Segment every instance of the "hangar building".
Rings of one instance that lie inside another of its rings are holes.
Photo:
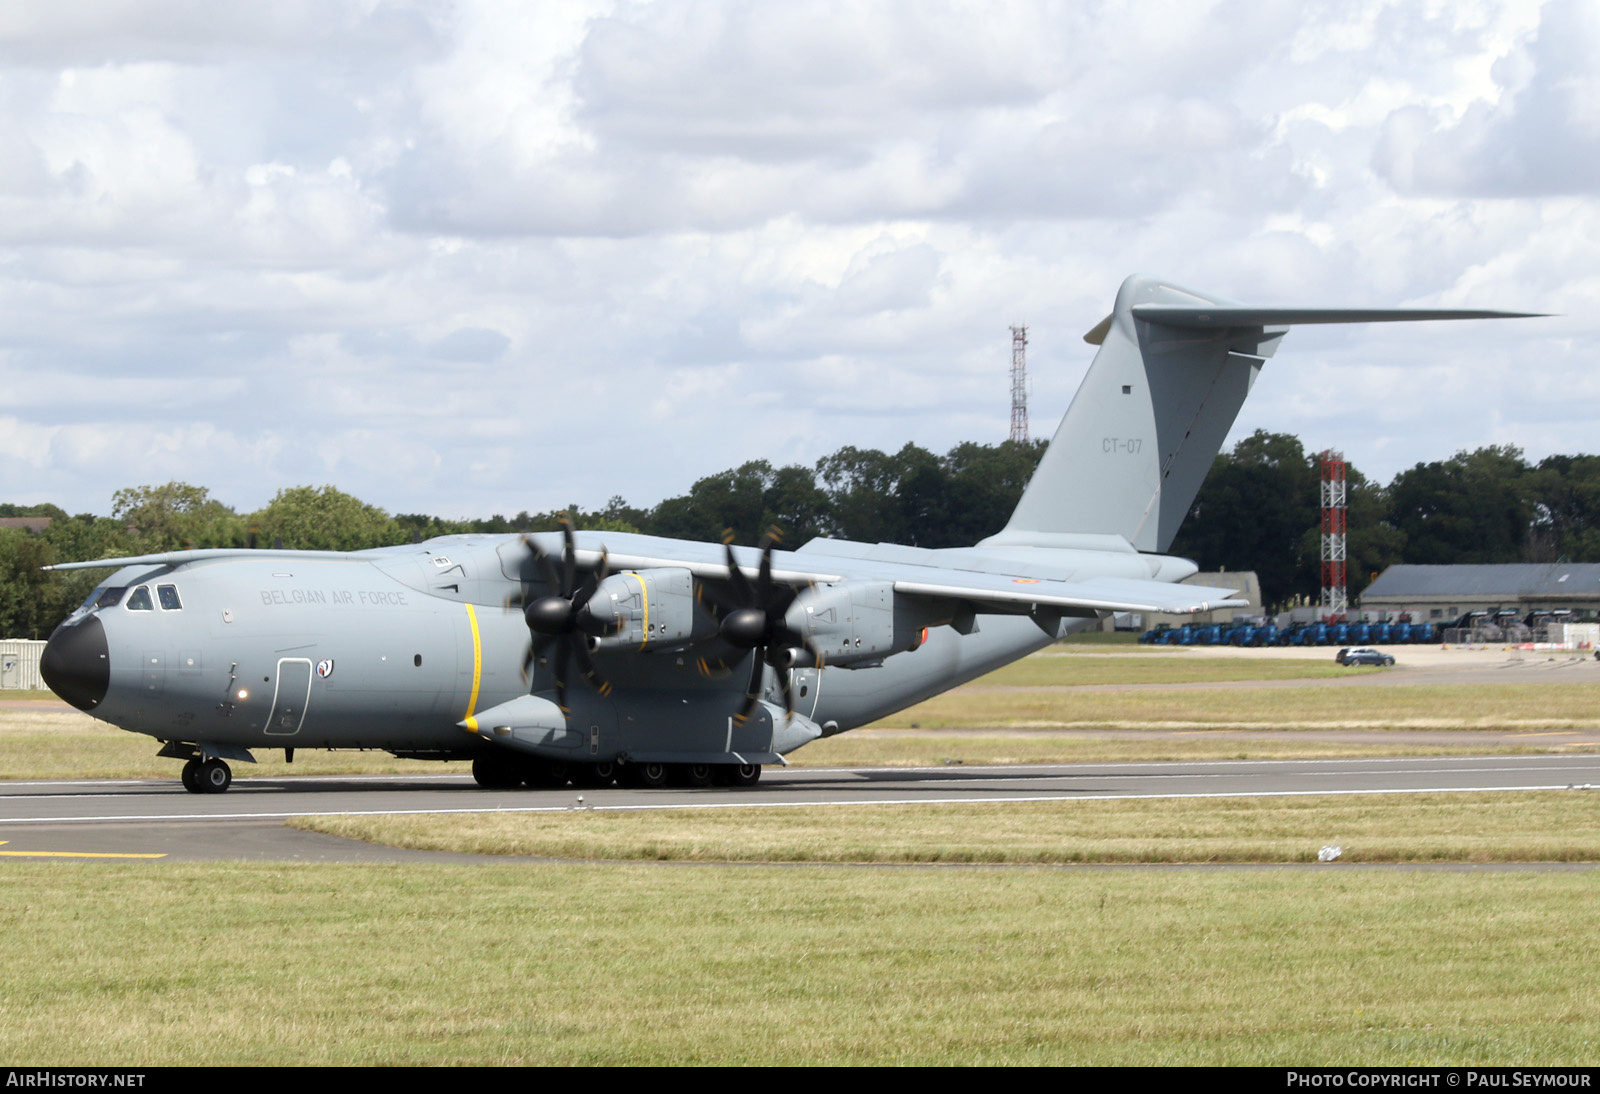
[[[1515,608],[1520,616],[1536,609],[1571,609],[1577,618],[1592,619],[1600,615],[1600,563],[1531,563],[1519,564],[1391,565],[1361,594],[1360,603],[1363,611],[1411,612],[1414,620],[1425,622],[1450,622],[1475,609]]]

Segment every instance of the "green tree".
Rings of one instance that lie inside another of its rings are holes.
[[[942,460],[947,480],[942,547],[972,545],[1004,528],[1034,472],[1047,444],[1043,440],[1026,443],[1007,441],[997,445],[961,444],[950,450]]]
[[[1449,460],[1420,463],[1396,476],[1389,488],[1390,523],[1405,535],[1404,562],[1421,564],[1502,563],[1525,561],[1530,547],[1530,532],[1535,514],[1534,483],[1520,449],[1510,446],[1490,446],[1470,452],[1459,452]]]
[[[775,472],[767,461],[750,461],[737,468],[697,480],[687,495],[665,499],[653,512],[650,523],[654,534],[680,539],[717,541],[726,529],[733,529],[736,543],[755,544],[768,526],[762,522],[767,513],[766,494],[775,479]]]
[[[1542,460],[1527,479],[1535,510],[1527,554],[1530,561],[1556,561],[1587,562],[1600,561],[1600,457],[1585,455],[1553,455]]]
[[[41,569],[55,560],[49,545],[43,537],[22,529],[0,529],[0,637],[38,639],[46,636],[59,620],[48,592],[51,576]]]
[[[1219,454],[1169,552],[1194,559],[1202,570],[1254,570],[1259,577],[1264,605],[1281,605],[1297,594],[1314,597],[1320,586],[1320,557],[1317,546],[1320,529],[1320,474],[1315,457],[1306,455],[1298,437],[1259,430],[1238,442],[1229,453]]]
[[[144,486],[120,490],[113,497],[112,518],[125,524],[132,553],[143,554],[199,547],[243,546],[245,542],[245,523],[231,508],[211,498],[206,488],[175,481],[161,486]]]
[[[863,542],[905,542],[903,514],[894,503],[906,462],[874,449],[863,450],[847,446],[818,461],[817,472],[832,499],[833,534],[845,539]]]
[[[316,487],[302,486],[280,490],[272,502],[249,518],[259,529],[265,545],[281,538],[284,548],[349,551],[410,542],[410,530],[401,528],[384,510],[367,504],[330,486]]]

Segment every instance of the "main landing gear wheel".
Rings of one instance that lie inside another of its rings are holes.
[[[750,787],[756,785],[760,780],[762,768],[757,764],[719,764],[715,779],[721,785],[736,787]]]
[[[655,789],[664,787],[668,780],[668,767],[665,763],[640,763],[630,764],[623,770],[627,773],[628,781],[635,787],[645,789]]]
[[[514,757],[501,755],[484,755],[473,758],[472,767],[473,777],[480,787],[486,789],[515,789],[522,785],[524,776]]]
[[[225,761],[214,757],[198,763],[194,778],[200,792],[218,794],[225,792],[231,785],[232,778],[231,770]]]
[[[575,765],[572,777],[574,784],[582,788],[603,788],[611,786],[617,779],[618,767],[613,761],[603,761],[587,764]]]
[[[673,781],[683,786],[692,788],[709,787],[714,783],[715,767],[710,764],[681,764],[672,766],[675,768]]]
[[[181,774],[182,785],[188,792],[196,794],[203,793],[204,789],[199,782],[199,761],[191,759],[184,764]]]
[[[530,757],[522,762],[521,768],[524,784],[530,788],[557,788],[566,786],[569,779],[569,765],[562,761],[551,761],[540,758]]]

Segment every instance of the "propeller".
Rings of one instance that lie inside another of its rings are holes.
[[[794,712],[794,697],[789,670],[795,662],[794,650],[799,649],[809,653],[817,667],[822,667],[824,655],[806,636],[787,625],[785,614],[795,601],[797,593],[791,586],[772,582],[772,550],[782,535],[776,527],[771,527],[760,542],[761,558],[754,586],[737,564],[731,544],[732,531],[725,532],[724,541],[729,580],[735,605],[720,618],[719,631],[721,639],[734,648],[754,651],[751,674],[746,690],[744,703],[735,718],[742,724],[753,714],[760,700],[765,667],[770,665],[778,672],[783,684],[783,694],[786,717],[792,719]]]
[[[542,571],[549,593],[535,597],[526,577],[519,592],[508,599],[507,608],[520,608],[530,632],[530,644],[522,662],[522,675],[527,681],[533,663],[555,651],[549,662],[553,670],[558,706],[567,714],[566,687],[569,665],[576,660],[581,677],[601,695],[609,694],[612,686],[599,675],[590,656],[587,639],[611,633],[616,627],[594,619],[585,608],[599,585],[609,574],[609,558],[603,548],[599,565],[578,587],[577,578],[576,547],[572,522],[565,513],[559,518],[564,542],[559,564],[528,535],[521,539]]]

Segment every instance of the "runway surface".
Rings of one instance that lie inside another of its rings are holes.
[[[405,851],[289,829],[283,822],[291,816],[345,813],[447,813],[521,811],[781,808],[806,805],[842,808],[880,803],[996,802],[1155,797],[1208,797],[1445,792],[1600,788],[1600,755],[1565,755],[1263,761],[1231,761],[898,769],[768,769],[756,788],[549,790],[484,791],[465,776],[407,776],[238,778],[224,795],[190,795],[175,780],[18,782],[0,785],[0,858],[98,860],[122,858],[153,862],[230,859],[301,861],[478,861],[478,856]]]

